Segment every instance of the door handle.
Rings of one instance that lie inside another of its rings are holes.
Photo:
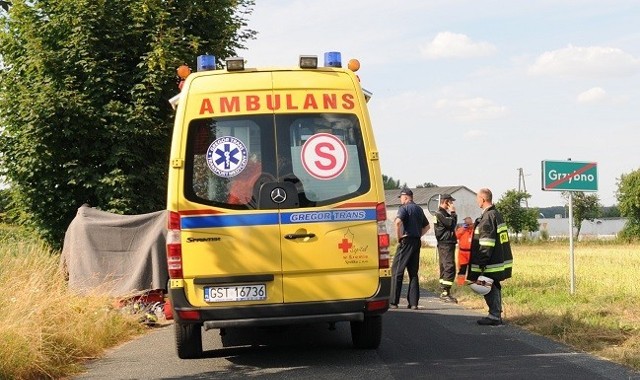
[[[308,238],[314,238],[316,235],[313,233],[306,233],[302,234],[287,234],[283,237],[286,239],[293,240],[291,239]]]

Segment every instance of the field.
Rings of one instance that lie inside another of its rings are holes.
[[[634,273],[640,269],[640,244],[581,242],[574,246],[575,292],[571,295],[570,276],[570,258],[568,241],[517,245],[513,245],[514,257],[513,277],[503,283],[503,305],[505,321],[572,346],[578,349],[625,365],[640,371],[640,285]],[[438,274],[435,248],[423,248],[421,256],[420,278],[422,287],[434,291],[438,289]],[[487,308],[483,298],[466,287],[454,289],[454,294],[463,306],[486,312]]]

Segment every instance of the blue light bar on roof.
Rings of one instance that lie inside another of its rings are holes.
[[[325,52],[324,55],[324,66],[327,67],[342,67],[341,62],[341,53],[339,52]]]
[[[200,71],[215,70],[216,66],[216,61],[215,56],[211,55],[201,55],[197,57],[197,69],[198,73]]]

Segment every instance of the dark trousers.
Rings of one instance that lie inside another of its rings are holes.
[[[392,265],[392,277],[390,303],[395,305],[399,304],[405,268],[409,277],[408,301],[409,306],[417,306],[419,298],[419,280],[418,275],[421,241],[419,238],[404,238],[398,246]]]
[[[495,319],[501,319],[502,309],[501,286],[500,281],[494,281],[491,290],[488,294],[484,295],[485,301],[489,309],[490,318]]]
[[[439,260],[440,277],[439,282],[443,290],[448,290],[452,287],[456,273],[455,260],[455,249],[456,245],[448,243],[438,243],[437,248],[438,252]]]

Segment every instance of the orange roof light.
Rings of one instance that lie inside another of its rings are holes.
[[[177,68],[177,74],[182,80],[186,79],[191,72],[191,69],[185,63]]]
[[[348,67],[351,71],[355,72],[359,70],[360,66],[360,62],[356,59],[350,59],[348,62]]]

